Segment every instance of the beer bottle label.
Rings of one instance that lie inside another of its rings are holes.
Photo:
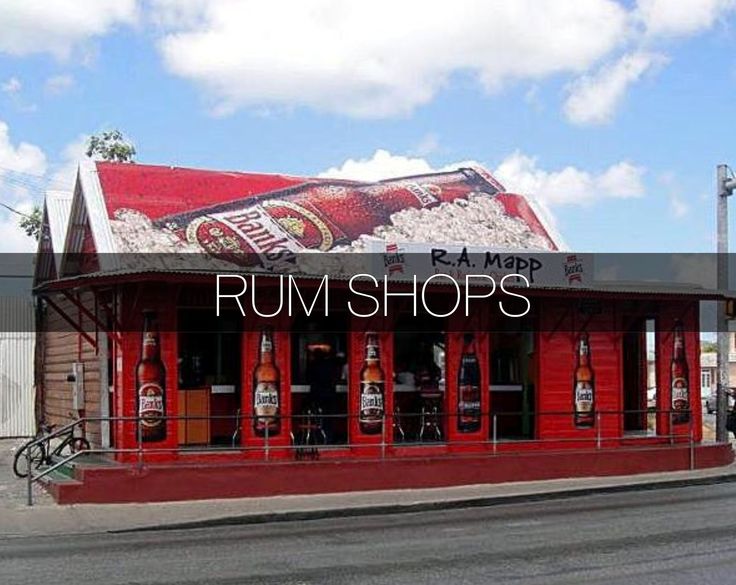
[[[317,215],[308,209],[293,202],[273,200],[253,205],[246,205],[242,208],[201,216],[190,222],[186,228],[186,237],[189,242],[200,246],[204,251],[217,256],[236,257],[246,254],[256,254],[265,267],[275,266],[282,262],[292,261],[295,254],[306,249],[329,250],[334,244],[335,236],[325,222]]]
[[[593,400],[594,392],[592,383],[585,381],[578,381],[575,386],[575,413],[587,414],[592,412],[593,406]]]
[[[360,420],[372,422],[382,418],[384,413],[383,382],[369,381],[361,382],[360,407]]]
[[[671,392],[672,408],[674,410],[687,410],[689,406],[689,394],[688,383],[686,379],[682,377],[675,377],[672,382]]]
[[[460,385],[458,389],[460,399],[459,406],[461,412],[466,412],[473,414],[480,409],[480,396],[479,387],[475,385]]]
[[[139,399],[138,410],[142,425],[148,427],[156,427],[163,423],[164,410],[163,393],[163,389],[158,383],[152,382],[141,384],[139,391]]]
[[[279,396],[278,385],[273,382],[259,382],[256,386],[254,394],[254,411],[256,416],[269,417],[273,417],[277,415],[279,404]]]

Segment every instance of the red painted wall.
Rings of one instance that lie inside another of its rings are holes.
[[[607,411],[620,411],[622,407],[621,396],[621,333],[615,330],[615,314],[613,308],[604,304],[603,312],[593,316],[580,313],[576,300],[560,301],[546,301],[540,313],[540,330],[537,335],[539,362],[537,393],[538,416],[537,421],[537,437],[541,439],[579,439],[588,444],[594,444],[598,437],[598,428],[577,428],[574,423],[573,410],[573,398],[574,376],[577,363],[576,351],[580,332],[587,331],[589,336],[591,368],[594,374],[594,403],[596,412],[600,413],[600,435],[602,439],[619,436],[619,415],[603,414]]]
[[[601,313],[592,316],[580,313],[577,301],[546,298],[537,302],[542,303],[535,343],[537,357],[535,434],[535,439],[556,440],[555,444],[512,443],[503,445],[504,449],[534,449],[565,446],[594,446],[600,437],[603,447],[615,447],[623,431],[622,329],[630,317],[620,302],[603,301]],[[124,290],[121,314],[125,315],[115,382],[115,414],[134,417],[137,410],[135,367],[140,355],[142,309],[149,308],[158,311],[161,334],[161,351],[166,370],[166,411],[170,416],[178,413],[176,304],[169,301],[177,295],[173,288],[129,285]],[[700,396],[698,315],[697,302],[661,301],[655,313],[658,328],[657,337],[658,410],[670,409],[670,363],[672,355],[672,328],[676,318],[682,319],[685,328],[694,439],[700,441],[702,418]],[[382,365],[385,375],[385,412],[390,416],[394,411],[393,378],[393,335],[385,323],[354,319],[349,338],[349,439],[355,455],[376,455],[382,441],[381,435],[365,435],[360,432],[357,416],[359,408],[359,375],[364,362],[365,331],[378,330]],[[457,379],[464,331],[473,331],[484,319],[453,318],[446,340],[446,413],[450,414],[445,428],[453,451],[490,448],[479,444],[490,436],[490,418],[484,416],[481,430],[475,433],[458,433],[454,415],[457,409]],[[578,335],[583,329],[589,333],[591,364],[595,378],[595,409],[601,413],[600,428],[580,429],[575,427],[573,416],[573,386]],[[276,362],[281,374],[281,411],[284,418],[279,436],[270,438],[274,458],[292,456],[288,450],[292,408],[290,386],[291,347],[288,318],[274,330]],[[259,332],[245,330],[241,344],[242,374],[241,408],[243,415],[241,443],[249,447],[260,448],[265,440],[254,436],[249,418],[252,414],[252,375],[258,355]],[[484,413],[490,412],[490,334],[486,331],[474,331],[481,368],[481,408]],[[178,443],[177,423],[173,420],[168,424],[166,441],[144,444],[144,449],[171,448],[173,454],[156,456],[162,459],[172,458]],[[116,445],[134,449],[137,444],[135,423],[116,424]],[[658,433],[665,436],[670,432],[667,416],[659,416]],[[423,453],[449,448],[436,444],[422,446]],[[255,450],[240,457],[263,458],[263,454]],[[392,443],[393,433],[389,426],[385,436],[386,443]],[[677,433],[688,434],[688,425],[679,425]],[[414,447],[397,446],[397,451],[411,452]]]

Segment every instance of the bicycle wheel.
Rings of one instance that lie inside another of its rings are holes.
[[[89,441],[83,437],[76,437],[72,442],[71,447],[73,452],[84,451],[90,450],[91,448]]]
[[[79,451],[90,450],[90,445],[87,439],[83,437],[68,437],[54,452],[54,454],[66,458]]]
[[[29,443],[27,443],[16,452],[14,457],[13,468],[14,474],[20,478],[26,478],[29,472],[27,452]],[[39,443],[30,447],[31,451],[30,456],[32,468],[39,468],[46,460],[46,450],[43,443]]]

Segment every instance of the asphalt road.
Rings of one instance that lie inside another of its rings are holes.
[[[50,583],[99,584],[158,583],[291,585],[370,584],[473,584],[512,583],[517,585],[632,584],[703,585],[736,583],[736,483],[597,496],[464,510],[199,529],[67,537],[20,538],[0,540],[0,582],[6,585]]]

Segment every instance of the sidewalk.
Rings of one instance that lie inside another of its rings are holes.
[[[468,507],[537,499],[568,497],[587,494],[640,489],[651,489],[728,481],[736,481],[736,464],[725,467],[698,470],[611,477],[599,477],[423,489],[341,493],[333,494],[141,504],[72,505],[60,507],[38,489],[34,507],[25,506],[25,482],[12,476],[12,457],[9,441],[0,441],[0,538],[57,534],[76,534],[160,528],[174,528],[319,518],[323,517],[405,512],[458,507]]]

